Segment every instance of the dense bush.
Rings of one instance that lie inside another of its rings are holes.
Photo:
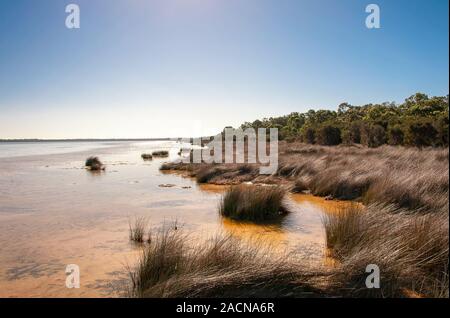
[[[408,125],[406,141],[408,145],[413,145],[419,147],[429,146],[433,146],[438,143],[437,135],[438,137],[438,132],[431,122],[420,120],[422,121],[415,121]]]
[[[343,134],[342,135],[342,142],[346,144],[360,144],[361,142],[361,123],[359,122],[354,122],[356,123],[351,123],[348,128],[349,129],[344,130]]]
[[[361,144],[362,144],[369,147],[378,147],[386,143],[386,133],[384,128],[380,125],[376,124],[375,125],[369,124],[367,124],[363,126],[361,133]]]
[[[400,126],[394,126],[389,129],[388,136],[388,143],[391,145],[403,145],[404,141],[404,133]]]
[[[312,128],[306,128],[304,131],[302,138],[303,141],[309,144],[314,144],[315,142],[315,130]]]
[[[305,113],[294,112],[286,116],[266,118],[252,122],[245,122],[240,128],[278,128],[280,137],[288,141],[301,140],[306,143],[313,144],[334,145],[342,142],[348,144],[361,144],[371,147],[377,147],[384,144],[413,146],[417,147],[438,146],[448,146],[449,126],[449,111],[448,96],[430,97],[420,92],[406,99],[404,103],[400,104],[391,103],[371,104],[356,106],[344,103],[339,106],[337,111],[325,110],[310,110]]]
[[[323,127],[322,127],[318,130],[317,137],[317,143],[321,145],[329,145],[327,146],[337,145],[341,143],[342,142],[341,135],[341,131],[339,128],[327,125]]]

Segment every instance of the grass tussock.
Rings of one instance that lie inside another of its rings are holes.
[[[232,184],[238,184],[254,180],[259,174],[257,165],[253,164],[209,164],[205,163],[197,164],[191,163],[172,162],[168,163],[161,164],[160,170],[165,171],[175,171],[186,172],[190,176],[196,179],[197,183],[206,183],[227,185]]]
[[[92,157],[87,158],[85,162],[85,167],[92,171],[97,171],[104,170],[105,168],[105,167],[98,157],[90,156]]]
[[[141,155],[141,158],[144,160],[152,160],[153,158],[153,156],[154,155],[145,153]]]
[[[160,151],[156,151],[152,152],[152,156],[155,157],[167,157],[169,156],[169,152],[164,150],[158,150]]]
[[[294,184],[291,189],[292,192],[295,193],[300,193],[309,192],[308,183],[305,179],[301,178],[297,178],[299,179],[295,180]]]
[[[345,209],[339,213],[328,215],[324,220],[327,244],[333,254],[341,263],[339,270],[332,278],[332,283],[344,296],[357,297],[408,297],[412,295],[418,295],[426,297],[449,297],[448,287],[449,227],[448,211],[443,210],[437,211],[433,214],[421,214],[387,205],[371,205],[364,210],[356,208]],[[380,269],[381,276],[380,289],[367,289],[365,285],[366,276],[365,269],[368,264],[376,264]]]
[[[267,249],[257,245],[250,245],[230,236],[219,235],[199,244],[193,244],[190,237],[180,231],[175,231],[169,227],[158,232],[152,237],[151,244],[146,245],[141,254],[135,267],[129,269],[131,284],[129,293],[130,297],[140,297],[157,298],[166,297],[170,298],[185,297],[189,298],[196,297],[302,297],[321,296],[319,289],[313,287],[312,281],[320,280],[325,275],[317,275],[305,267],[299,266],[289,261],[289,255],[276,256]]]
[[[255,165],[249,164],[223,164],[225,165],[217,164],[210,165],[208,164],[202,164],[200,165],[191,165],[191,175],[195,177],[198,183],[230,184],[238,184],[252,180],[258,173],[258,169]]]
[[[223,196],[219,208],[219,213],[223,216],[236,220],[259,222],[275,221],[280,219],[280,217],[286,214],[289,210],[286,204],[285,199],[286,192],[282,187],[262,186],[236,186],[229,189]]]
[[[310,146],[295,144],[286,144],[279,148],[284,149],[280,157],[280,162],[277,174],[278,177],[298,183],[302,188],[310,190],[313,195],[326,196],[330,195],[335,198],[350,200],[359,199],[367,204],[374,203],[392,204],[400,208],[417,209],[432,211],[441,208],[447,204],[449,191],[449,149],[424,149],[384,146],[374,149],[359,147],[346,147],[342,146],[334,147]]]
[[[222,174],[224,170],[218,167],[208,167],[198,171],[195,177],[197,182],[200,183],[206,183],[210,182],[213,178]]]
[[[258,164],[198,164],[177,162],[164,165],[160,169],[186,171],[201,183],[228,184],[238,184],[250,181],[254,183],[271,183],[291,185],[293,190],[297,192],[308,191],[317,196],[330,196],[337,199],[350,200],[360,200],[367,204],[374,203],[393,204],[400,208],[417,209],[432,211],[443,207],[448,202],[449,186],[449,148],[425,148],[421,149],[389,146],[384,146],[377,148],[368,148],[360,146],[342,146],[330,147],[281,142],[279,146],[279,166],[276,174],[268,176],[258,174],[259,168]]]
[[[130,241],[138,243],[143,243],[147,225],[147,218],[145,217],[136,217],[133,221],[129,220],[129,237]]]

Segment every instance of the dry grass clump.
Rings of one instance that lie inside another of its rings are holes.
[[[166,162],[161,165],[159,169],[162,171],[176,171],[187,172],[192,173],[192,172],[194,169],[194,164],[189,164],[177,162],[176,161],[174,162]]]
[[[346,209],[342,209],[334,213],[328,214],[324,216],[323,220],[326,236],[327,247],[332,250],[334,256],[339,259],[344,259],[350,249],[349,244],[358,244],[355,240],[355,233],[360,233],[364,231],[362,222],[363,218],[363,211],[361,207],[355,205]]]
[[[441,208],[448,202],[449,186],[449,148],[426,148],[422,149],[387,146],[376,148],[367,148],[360,146],[342,146],[330,147],[280,142],[279,164],[277,173],[271,176],[259,175],[258,164],[212,164],[172,163],[161,167],[161,169],[187,171],[201,183],[234,184],[250,181],[254,183],[291,183],[294,192],[309,190],[312,194],[320,196],[331,196],[337,199],[353,200],[358,199],[366,203],[384,203],[393,204],[399,207],[411,209],[419,208],[430,211]]]
[[[300,193],[309,191],[309,187],[308,182],[306,179],[302,178],[297,178],[299,179],[295,180],[294,184],[291,189],[291,192],[296,193]]]
[[[229,184],[238,184],[249,181],[254,180],[255,177],[259,176],[258,170],[258,166],[254,164],[214,164],[202,163],[200,164],[192,163],[171,162],[162,164],[160,168],[161,171],[176,171],[187,172],[190,176],[195,178],[198,183]]]
[[[332,278],[333,285],[345,296],[356,297],[404,297],[414,294],[429,297],[448,297],[449,222],[448,213],[445,209],[424,215],[405,210],[379,204],[370,206],[365,210],[354,208],[344,210],[337,214],[330,214],[324,220],[328,248],[332,249],[333,254],[341,263],[339,270]],[[365,285],[366,276],[365,269],[368,264],[375,264],[379,266],[381,276],[380,289],[367,289]]]
[[[276,221],[289,212],[289,211],[285,201],[286,190],[280,187],[258,186],[251,185],[253,186],[239,186],[231,187],[223,196],[219,208],[219,213],[223,216],[236,220],[259,222]]]
[[[152,160],[153,158],[153,156],[154,155],[145,153],[141,155],[141,158],[144,160]]]
[[[258,175],[258,169],[255,165],[247,164],[193,164],[191,167],[191,175],[195,176],[197,182],[202,183],[229,184],[240,184],[240,183],[252,180]]]
[[[237,239],[230,236],[219,235],[203,243],[197,244],[191,244],[190,237],[179,231],[164,229],[152,237],[151,243],[144,248],[135,267],[129,269],[131,284],[129,293],[131,297],[168,298],[184,297],[188,298],[197,297],[295,297],[322,296],[321,292],[310,283],[324,277],[292,263],[287,255],[277,256],[261,246],[245,244]]]
[[[152,152],[152,156],[155,157],[167,157],[169,156],[169,152],[164,150],[158,150],[160,151],[156,151]]]
[[[200,183],[207,183],[213,179],[213,178],[222,174],[223,174],[224,170],[222,168],[218,167],[206,167],[202,169],[201,169],[196,173],[195,177],[197,182]]]
[[[399,207],[411,209],[423,208],[429,210],[441,209],[448,202],[449,184],[448,149],[422,149],[386,146],[373,149],[358,147],[332,147],[289,145],[283,145],[284,152],[280,156],[280,162],[277,175],[286,179],[295,181],[301,179],[304,188],[310,189],[314,195],[325,196],[329,195],[339,199],[362,199],[366,204],[375,202],[393,204]]]
[[[136,217],[133,222],[129,219],[129,235],[130,241],[138,243],[143,243],[144,241],[144,237],[146,230],[147,224],[148,222],[146,217]]]
[[[106,169],[105,168],[105,167],[99,159],[100,158],[92,156],[88,158],[87,158],[85,162],[85,167],[92,171],[97,171]]]

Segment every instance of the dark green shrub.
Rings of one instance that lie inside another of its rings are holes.
[[[331,146],[340,144],[342,142],[341,135],[341,131],[339,128],[327,125],[319,129],[317,135],[317,143],[323,145]]]
[[[305,142],[309,144],[314,144],[315,142],[315,130],[312,128],[308,128],[304,131],[303,138],[304,142]]]
[[[394,126],[396,127],[391,127],[388,132],[388,143],[391,145],[403,145],[404,141],[404,133],[402,129],[398,126]]]
[[[361,133],[361,144],[365,145],[372,148],[378,147],[386,143],[386,133],[385,129],[381,126],[376,124],[375,125],[371,124],[367,124],[363,126]]]
[[[427,121],[415,121],[410,123],[407,131],[406,141],[408,145],[419,147],[435,146],[437,144],[437,140],[438,132],[431,122]]]

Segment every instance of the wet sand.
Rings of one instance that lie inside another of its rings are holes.
[[[323,213],[329,213],[345,203],[330,201],[306,195],[289,195],[294,211],[286,217],[279,226],[263,226],[240,223],[221,218],[218,214],[217,207],[224,187],[208,185],[199,186],[192,180],[176,174],[160,173],[159,167],[167,158],[144,161],[139,157],[142,153],[160,149],[169,149],[175,144],[171,142],[151,142],[143,143],[123,142],[100,148],[63,154],[40,155],[11,158],[0,158],[0,293],[0,297],[119,297],[128,278],[125,266],[134,264],[140,248],[128,241],[128,224],[130,217],[144,216],[148,218],[150,227],[154,229],[175,221],[186,231],[205,239],[218,231],[229,233],[245,239],[258,239],[284,251],[294,252],[305,261],[327,263],[322,222]],[[65,269],[67,264],[76,264],[80,267],[81,289],[69,289],[65,287]],[[90,155],[97,155],[107,165],[106,172],[92,173],[83,168],[84,160]],[[177,145],[170,151],[175,157],[181,145]],[[161,187],[162,183],[174,185],[170,187]]]

